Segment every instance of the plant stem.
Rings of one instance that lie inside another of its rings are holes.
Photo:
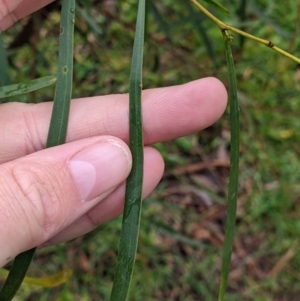
[[[195,0],[190,0],[196,7],[210,19],[223,31],[225,30],[229,30],[245,37],[262,44],[272,49],[278,53],[282,55],[291,59],[299,64],[300,64],[300,58],[297,57],[282,49],[277,46],[274,45],[271,41],[263,39],[260,38],[243,31],[227,24],[223,22],[216,17],[200,4]]]

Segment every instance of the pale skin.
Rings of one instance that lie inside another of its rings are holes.
[[[131,167],[131,155],[127,145],[128,139],[128,95],[117,95],[99,96],[72,100],[70,118],[66,144],[44,150],[51,115],[52,103],[31,104],[9,103],[0,106],[0,230],[0,266],[4,265],[19,253],[37,246],[55,244],[80,236],[92,230],[99,225],[112,219],[122,213],[124,200],[125,182]],[[222,83],[214,78],[204,78],[183,85],[143,91],[143,113],[145,146],[144,151],[144,175],[143,198],[150,194],[159,182],[163,174],[164,164],[162,157],[151,145],[156,142],[169,140],[196,132],[212,124],[222,116],[227,102],[227,93]],[[51,2],[50,0],[0,0],[0,32],[5,30],[23,17]]]

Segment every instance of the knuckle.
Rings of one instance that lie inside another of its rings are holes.
[[[40,137],[38,129],[39,128],[37,124],[36,116],[30,106],[26,106],[25,110],[23,110],[22,114],[22,118],[20,118],[21,128],[23,129],[26,143],[25,147],[26,149],[26,154],[29,154],[35,152],[44,148],[45,140]]]
[[[9,19],[10,23],[14,24],[17,20],[18,22],[18,18],[12,9],[10,4],[8,0],[0,0],[0,20],[4,19],[5,18]],[[2,29],[6,29],[5,27]],[[2,27],[0,28],[1,30],[2,28]]]
[[[12,169],[12,173],[13,181],[16,187],[14,194],[18,194],[21,202],[22,202],[21,206],[25,212],[27,219],[31,219],[30,224],[34,224],[34,226],[39,228],[43,239],[46,239],[53,234],[54,229],[56,229],[63,220],[61,217],[64,211],[62,199],[63,183],[61,183],[61,171],[57,168],[40,163],[32,162],[24,162],[16,164]]]
[[[0,20],[7,16],[9,13],[10,15],[10,11],[7,0],[4,0],[0,1]]]

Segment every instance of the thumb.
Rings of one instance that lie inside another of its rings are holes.
[[[20,253],[43,243],[61,231],[88,211],[103,199],[125,180],[131,168],[131,154],[126,144],[117,138],[109,136],[101,136],[82,140],[43,150],[10,162],[0,165],[0,211],[1,215],[0,224],[1,233],[0,242],[1,247],[0,256],[0,266],[4,265],[12,258]]]

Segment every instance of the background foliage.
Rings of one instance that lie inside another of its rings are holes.
[[[271,50],[235,36],[233,46],[236,63],[241,115],[241,157],[237,228],[227,300],[279,300],[298,300],[300,293],[299,271],[300,259],[298,236],[300,232],[300,126],[299,111],[300,73],[293,62],[279,56]],[[229,142],[228,115],[225,114],[218,123],[200,133],[171,142],[156,144],[166,160],[166,172],[158,188],[143,205],[140,240],[130,300],[206,300],[215,300],[220,273],[221,251],[224,236],[225,206],[228,175]],[[148,88],[179,84],[205,76],[217,76],[227,85],[225,59],[222,38],[218,28],[193,8],[188,1],[152,0],[148,4],[144,70],[144,87]],[[137,6],[134,0],[123,1],[107,0],[103,1],[83,0],[78,2],[75,33],[73,97],[128,92],[128,80]],[[70,281],[54,289],[39,289],[24,285],[17,300],[79,300],[109,300],[121,225],[119,218],[70,243],[39,250],[29,275],[43,276],[71,266],[74,273]],[[56,74],[58,49],[59,23],[59,3],[55,3],[20,22],[3,35],[9,57],[9,79],[13,83],[39,77]],[[299,56],[300,6],[296,1],[246,0],[222,0],[222,4],[231,11],[230,15],[214,12],[223,20],[256,35],[263,37]],[[50,87],[12,100],[28,102],[52,101],[54,88]]]

